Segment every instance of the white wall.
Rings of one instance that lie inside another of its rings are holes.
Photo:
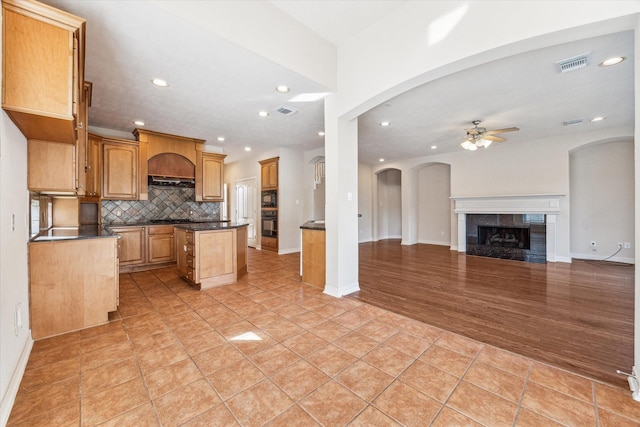
[[[573,151],[570,155],[570,182],[571,200],[570,204],[571,236],[571,253],[573,258],[590,259],[602,259],[615,253],[618,249],[617,242],[630,242],[632,247],[628,249],[623,249],[611,260],[633,263],[635,259],[634,224],[634,146],[632,140],[593,144]],[[591,247],[591,241],[596,241],[597,247],[595,253]]]
[[[269,152],[257,153],[242,161],[225,164],[225,181],[230,187],[234,186],[237,180],[247,178],[256,177],[257,187],[261,188],[261,173],[259,161],[279,156],[278,180],[279,192],[278,196],[279,230],[279,253],[283,254],[300,251],[300,226],[304,223],[303,216],[303,210],[306,198],[304,192],[305,185],[302,178],[305,174],[305,170],[302,151],[281,148]],[[257,235],[260,236],[261,231],[260,212],[257,212]],[[234,193],[230,191],[229,204],[233,208],[236,202]],[[259,200],[260,191],[257,191],[256,206],[260,207]]]
[[[378,183],[377,190],[377,203],[378,219],[377,223],[378,231],[377,235],[379,239],[402,238],[402,205],[401,182],[401,171],[396,169],[387,169],[377,174],[377,179]]]
[[[278,203],[279,223],[279,229],[278,233],[280,254],[300,252],[301,246],[301,231],[299,227],[306,221],[303,220],[304,184],[302,179],[300,178],[304,176],[304,168],[303,153],[299,151],[287,149],[280,149],[279,154],[280,158],[279,163],[279,199]]]
[[[450,198],[450,166],[445,164],[430,164],[421,169],[418,173],[418,242],[421,243],[443,245],[449,246],[451,243],[451,226],[452,212]]]
[[[6,424],[31,349],[32,343],[29,327],[29,318],[27,244],[29,237],[29,195],[27,189],[27,143],[24,137],[10,120],[3,110],[0,114],[0,201],[0,277],[0,425]],[[14,314],[17,306],[21,306],[21,319],[23,327],[15,333],[14,326]],[[16,229],[10,228],[13,222]]]

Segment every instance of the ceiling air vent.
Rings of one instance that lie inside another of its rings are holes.
[[[576,119],[573,119],[565,121],[563,123],[564,126],[573,126],[582,124],[586,121],[585,120],[584,118],[580,118]]]
[[[297,113],[297,110],[293,109],[294,108],[283,106],[281,106],[277,108],[274,110],[282,114],[289,116],[293,115]]]
[[[583,54],[566,59],[555,62],[555,67],[558,72],[564,73],[587,67],[589,65],[591,58],[591,52]]]

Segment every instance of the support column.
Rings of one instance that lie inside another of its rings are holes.
[[[401,214],[402,218],[402,245],[412,245],[418,243],[418,173],[416,169],[401,170],[401,180],[402,210]]]
[[[336,110],[336,95],[330,95],[325,100],[325,186],[326,270],[326,281],[324,293],[338,297],[359,291],[358,274],[358,146],[357,119],[347,120],[338,117]]]
[[[549,262],[556,262],[556,253],[557,225],[556,227],[557,219],[557,215],[553,214],[546,214],[546,223],[545,227],[546,231],[546,260]]]

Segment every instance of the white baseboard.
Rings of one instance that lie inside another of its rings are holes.
[[[419,240],[418,243],[422,244],[426,244],[444,246],[450,246],[450,242],[446,241],[426,240]]]
[[[359,285],[359,281],[351,284],[338,288],[334,286],[326,285],[323,293],[337,298],[356,292],[360,290]]]
[[[301,252],[300,249],[301,248],[289,248],[287,249],[279,249],[278,252],[279,255],[295,253],[297,253]]]
[[[575,253],[571,252],[571,258],[575,259],[596,260],[603,260],[610,255],[595,253]],[[615,256],[606,261],[625,263],[630,264],[635,264],[635,258]]]
[[[29,331],[29,335],[28,337],[10,381],[1,403],[0,404],[0,425],[5,426],[7,423],[17,395],[20,384],[26,368],[27,364],[34,342]]]
[[[570,257],[556,256],[554,261],[547,261],[550,262],[557,262],[568,263],[572,263],[572,258]]]
[[[365,243],[374,241],[371,239],[373,238],[369,238],[360,240],[359,241],[358,243]]]

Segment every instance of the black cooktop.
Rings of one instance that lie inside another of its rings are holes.
[[[195,222],[189,219],[153,219],[149,221],[154,224],[175,224],[184,223]]]

